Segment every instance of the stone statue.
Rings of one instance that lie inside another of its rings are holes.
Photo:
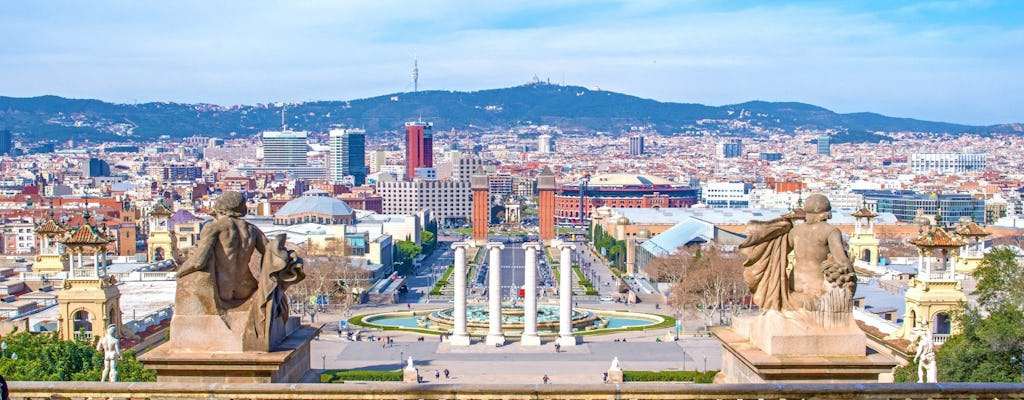
[[[619,361],[617,357],[614,357],[613,359],[610,367],[609,370],[619,370],[621,369]]]
[[[242,219],[246,213],[245,199],[240,193],[231,191],[223,194],[215,203],[212,212],[214,220],[205,225],[200,234],[201,239],[189,258],[178,268],[178,283],[174,308],[176,321],[197,315],[188,335],[197,335],[189,343],[201,343],[198,338],[217,334],[210,326],[194,326],[207,320],[202,317],[218,316],[230,332],[231,339],[221,343],[241,342],[241,351],[271,351],[272,347],[287,335],[288,306],[284,292],[291,285],[303,280],[302,261],[293,251],[285,249],[285,235],[279,235],[269,240],[258,228]],[[249,266],[256,251],[262,256],[255,265]],[[215,344],[201,350],[224,350]],[[227,351],[238,350],[238,346],[228,346]]]
[[[107,334],[97,341],[96,349],[102,353],[104,358],[104,363],[100,381],[107,381],[108,377],[110,382],[117,382],[117,366],[118,362],[121,358],[121,350],[119,340],[116,336],[117,326],[112,324],[107,327]]]
[[[926,325],[924,329],[924,333],[916,336],[915,341],[917,345],[914,361],[918,363],[918,382],[922,382],[933,383],[937,382],[937,371],[936,358],[934,350],[934,343],[931,329]]]
[[[846,254],[841,233],[836,227],[826,222],[831,216],[830,201],[824,195],[816,194],[808,197],[802,209],[770,221],[751,221],[748,225],[748,238],[739,246],[747,257],[744,267],[744,277],[753,296],[754,302],[760,307],[762,314],[771,311],[808,311],[813,313],[815,319],[824,324],[841,319],[851,312],[853,294],[856,289],[856,279],[851,262]],[[798,224],[793,221],[803,219],[804,223]]]
[[[410,355],[407,360],[407,365],[405,368],[410,370],[414,370],[415,369],[412,357]]]

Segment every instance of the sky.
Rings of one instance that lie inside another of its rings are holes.
[[[418,61],[419,90],[475,91],[520,85],[536,77],[556,83],[598,88],[661,101],[723,105],[755,100],[807,102],[839,112],[875,112],[891,116],[981,125],[1024,121],[1024,2],[1013,0],[860,1],[542,0],[490,1],[449,0],[297,1],[209,1],[7,0],[0,3],[0,96],[27,97],[48,94],[123,103],[165,101],[227,105],[320,100],[350,100],[413,90],[411,75],[414,60]]]

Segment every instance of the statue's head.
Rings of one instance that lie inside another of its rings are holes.
[[[229,191],[222,194],[215,202],[213,209],[215,213],[232,217],[242,217],[246,215],[247,211],[245,199],[241,193],[234,191]]]
[[[830,202],[826,196],[819,194],[813,194],[808,197],[804,202],[803,208],[805,212],[812,213],[820,213],[828,211],[831,211],[831,207]]]
[[[107,328],[107,334],[110,335],[114,335],[117,329],[117,326],[114,324],[109,324]]]

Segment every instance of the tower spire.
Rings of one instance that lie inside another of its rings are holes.
[[[414,92],[418,92],[418,74],[419,76],[418,67],[418,60],[416,56],[414,54],[414,68],[413,68],[411,76],[413,81],[414,88]]]

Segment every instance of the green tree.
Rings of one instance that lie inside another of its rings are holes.
[[[436,244],[436,234],[430,231],[426,230],[421,230],[421,239],[422,247],[423,251],[429,252],[429,251],[433,250]]]
[[[940,381],[978,382],[1024,382],[1024,272],[1013,250],[1007,247],[995,247],[988,253],[974,275],[979,281],[975,293],[978,297],[978,306],[961,305],[961,309],[953,314],[953,318],[962,331],[950,337],[937,351],[936,358]],[[897,371],[897,380],[916,381],[916,366],[911,365]]]
[[[397,258],[396,262],[400,264],[401,273],[406,273],[412,265],[412,260],[422,252],[422,247],[411,241],[398,241],[396,245]]]
[[[96,350],[93,343],[78,341],[63,341],[54,333],[33,334],[26,332],[20,332],[1,337],[7,344],[7,357],[0,358],[0,374],[8,380],[47,381],[99,381],[103,364],[102,354]],[[155,381],[155,372],[143,368],[142,364],[138,361],[134,350],[124,351],[122,359],[118,364],[118,379],[125,382],[142,381]],[[19,354],[16,361],[9,356],[14,353]]]

